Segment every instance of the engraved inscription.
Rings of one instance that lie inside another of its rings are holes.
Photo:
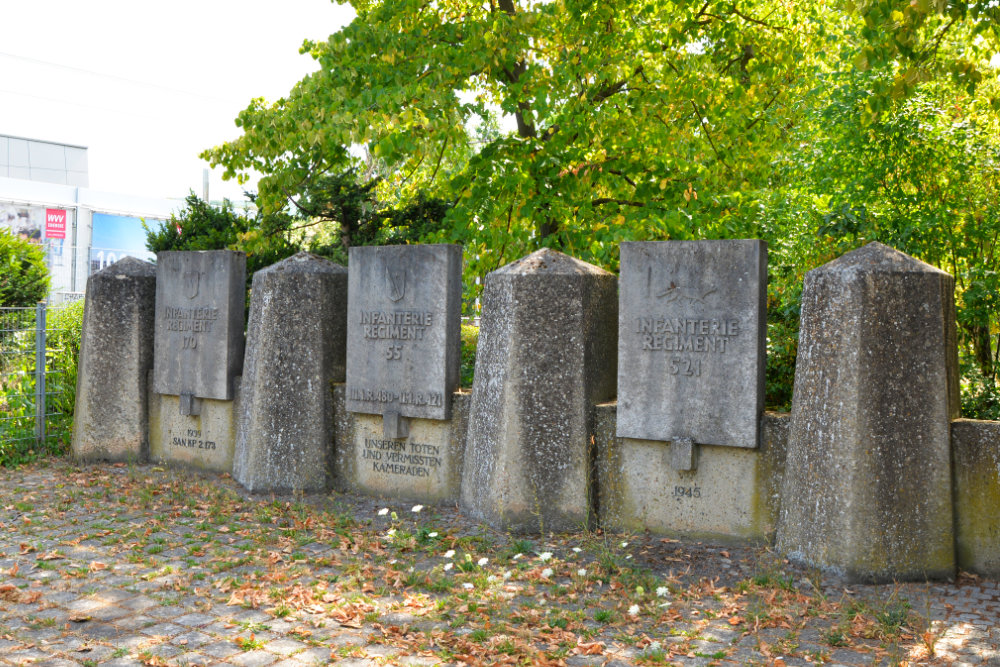
[[[676,352],[713,353],[724,354],[731,341],[741,333],[741,322],[735,318],[688,319],[668,317],[664,315],[635,317],[635,330],[640,336],[642,350]]]
[[[363,461],[370,461],[372,471],[386,474],[403,475],[415,477],[429,477],[435,468],[441,468],[440,446],[420,443],[409,443],[392,440],[365,438],[364,447],[361,451]]]
[[[698,498],[702,497],[701,490],[698,486],[689,487],[679,486],[674,486],[671,496],[679,499],[684,498]]]
[[[201,431],[196,429],[188,429],[184,437],[174,436],[170,442],[171,446],[195,449],[210,450],[215,450],[217,447],[216,442],[201,439]]]
[[[422,392],[396,391],[384,389],[368,389],[349,387],[348,394],[351,399],[360,401],[380,403],[392,403],[397,402],[403,405],[412,405],[438,407],[443,406],[443,394],[435,392]]]
[[[432,312],[416,311],[361,311],[361,322],[364,338],[375,340],[424,340],[428,329],[433,323],[433,316]]]

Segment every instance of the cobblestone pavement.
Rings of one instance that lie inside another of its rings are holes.
[[[852,588],[784,563],[766,550],[683,543],[654,536],[562,535],[534,543],[495,533],[463,518],[454,508],[427,508],[354,497],[247,498],[230,479],[146,466],[75,466],[60,460],[0,473],[0,664],[79,665],[191,664],[256,665],[510,664],[585,665],[679,664],[840,665],[905,664],[1000,665],[1000,585],[964,576],[958,582]]]

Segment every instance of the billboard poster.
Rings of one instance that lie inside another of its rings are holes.
[[[71,252],[66,252],[67,237],[70,237],[75,219],[75,209],[49,208],[43,205],[31,205],[0,202],[0,228],[21,238],[44,247],[46,254],[46,260],[52,279],[53,290],[67,289],[72,282],[71,269]]]
[[[92,216],[92,232],[90,256],[90,274],[99,271],[128,255],[147,261],[155,260],[155,255],[146,249],[146,234],[141,218],[94,212]],[[157,222],[150,220],[151,224]]]
[[[45,226],[45,235],[46,239],[66,239],[66,221],[67,217],[66,210],[62,209],[51,209],[46,209]]]
[[[45,213],[46,209],[42,207],[0,203],[0,228],[24,239],[40,244],[43,240],[43,230]]]

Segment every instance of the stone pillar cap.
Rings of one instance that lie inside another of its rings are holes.
[[[131,256],[126,256],[92,275],[91,278],[100,278],[135,277],[156,277],[156,268],[154,264]]]
[[[324,258],[305,251],[301,251],[296,254],[268,266],[256,272],[256,274],[265,274],[281,272],[300,273],[346,273],[347,269],[341,265]]]
[[[554,250],[547,248],[542,248],[520,259],[493,271],[492,274],[503,275],[527,275],[531,274],[572,275],[615,275],[599,267]]]
[[[938,268],[919,260],[880,242],[872,242],[808,272],[816,275],[835,274],[839,273],[851,278],[854,274],[884,273],[933,273],[950,275]]]

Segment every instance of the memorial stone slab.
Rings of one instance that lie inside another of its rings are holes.
[[[241,373],[243,358],[243,317],[245,298],[246,256],[241,252],[220,250],[187,252],[173,251],[162,252],[157,254],[156,319],[154,345],[154,389],[156,393],[182,396],[182,411],[185,402],[192,408],[192,398],[233,400],[233,378]]]
[[[152,264],[133,258],[124,258],[88,278],[79,360],[72,451],[78,460],[144,461],[148,455],[147,376],[153,365],[153,341],[156,270]]]
[[[345,369],[348,274],[346,268],[304,251],[255,273],[253,279],[241,402],[233,472],[234,478],[250,492],[321,492],[329,488],[334,424],[331,383],[344,381]]]
[[[616,373],[617,280],[613,273],[545,248],[489,274],[486,279],[467,445],[464,460],[461,506],[471,515],[499,528],[525,534],[578,529],[594,523],[593,428],[594,405],[614,397]]]
[[[955,551],[950,420],[958,416],[957,348],[952,276],[880,243],[871,243],[810,272],[805,276],[791,419],[777,539],[777,549],[795,560],[838,572],[852,581],[877,582],[953,577],[955,570]]]
[[[451,396],[459,384],[462,250],[459,245],[356,246],[350,249],[349,264],[347,333],[346,409],[353,412],[384,415],[389,436],[406,437],[405,424],[399,423],[399,416],[443,420],[450,418]]]
[[[618,357],[618,437],[681,442],[690,450],[688,442],[751,448],[758,445],[760,419],[763,412],[766,328],[767,245],[761,240],[713,240],[701,241],[627,242],[621,244]]]

